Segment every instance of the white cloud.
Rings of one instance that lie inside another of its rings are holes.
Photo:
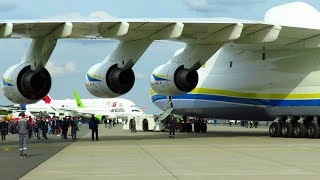
[[[74,62],[68,62],[62,65],[57,64],[52,61],[48,61],[46,65],[47,70],[49,71],[51,75],[56,76],[63,76],[69,74],[78,73],[81,71],[77,70],[76,65]]]
[[[258,7],[258,5],[262,5],[266,4],[265,0],[186,0],[186,4],[187,6],[190,10],[202,13],[216,14],[220,15],[221,14],[225,15],[227,14],[231,14],[237,11],[241,10],[242,12],[243,13],[247,11],[249,7]]]
[[[265,3],[265,1],[263,0],[186,0],[187,4],[191,9],[198,10],[205,9],[209,9],[213,7],[219,7],[230,8],[239,7],[254,6],[257,4]]]
[[[108,12],[104,11],[94,11],[87,15],[84,15],[79,12],[72,12],[67,14],[59,15],[51,17],[48,18],[52,19],[62,19],[79,20],[97,19],[116,19],[116,17],[110,15]]]

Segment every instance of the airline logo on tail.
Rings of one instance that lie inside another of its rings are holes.
[[[41,100],[44,100],[46,104],[50,104],[51,100],[52,100],[50,96],[48,95],[47,95]]]

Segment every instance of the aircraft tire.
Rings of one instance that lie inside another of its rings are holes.
[[[269,130],[269,135],[272,137],[279,137],[281,134],[281,127],[280,123],[274,122],[270,125]]]
[[[198,133],[201,131],[201,125],[199,123],[195,123],[194,126],[194,130],[197,134]]]
[[[320,133],[320,129],[319,124],[315,123],[312,123],[312,122],[308,124],[306,128],[306,133],[307,137],[312,138],[318,138]]]
[[[207,129],[207,124],[203,123],[201,125],[201,131],[202,133],[206,133]]]
[[[292,137],[293,133],[293,127],[291,123],[290,122],[286,122],[282,124],[281,129],[281,136],[284,137],[288,138]]]
[[[186,124],[184,122],[182,125],[181,123],[180,132],[185,132],[186,130]]]
[[[191,123],[187,123],[186,126],[186,131],[188,132],[192,132],[192,124]]]
[[[305,137],[306,133],[306,128],[304,124],[302,123],[297,122],[297,124],[296,122],[293,126],[293,137],[297,138],[301,138]]]

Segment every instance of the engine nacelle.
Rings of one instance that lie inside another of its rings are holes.
[[[133,71],[131,68],[127,69],[122,69],[118,68],[117,64],[113,62],[101,62],[91,67],[87,73],[85,79],[85,83],[86,87],[91,94],[97,97],[106,98],[110,98],[117,97],[126,93],[130,91],[134,84],[135,80],[135,76]]]
[[[11,101],[15,103],[24,104],[34,103],[40,100],[46,96],[49,92],[51,88],[52,80],[51,82],[51,77],[48,71],[44,68],[37,70],[31,70],[31,66],[30,63],[21,63],[23,64],[18,64],[11,67],[7,70],[3,76],[3,87],[2,87],[4,95]]]
[[[151,81],[150,83],[153,90],[162,95],[170,96],[177,95],[178,95],[192,91],[197,85],[198,81],[198,74],[196,70],[190,71],[192,70],[185,69],[183,65],[174,63],[168,63],[170,64],[165,64],[158,67],[153,71],[151,77]]]

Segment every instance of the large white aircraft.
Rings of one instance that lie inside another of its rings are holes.
[[[139,116],[144,115],[144,112],[137,107],[133,102],[127,99],[117,98],[111,98],[81,99],[77,91],[74,92],[75,99],[71,100],[72,99],[62,100],[50,100],[49,105],[55,109],[63,110],[66,111],[70,111],[76,114],[84,116],[89,116],[93,115],[101,121],[105,119],[109,118],[113,119],[114,118],[121,120],[128,118],[132,116]]]
[[[112,38],[120,41],[118,47],[101,62],[91,67],[86,74],[85,81],[86,86],[90,93],[98,97],[116,97],[127,93],[134,85],[135,77],[132,68],[140,57],[154,40],[172,40],[186,43],[186,47],[176,52],[171,60],[167,63],[156,68],[151,75],[151,85],[154,92],[152,98],[155,104],[162,109],[167,100],[172,98],[173,112],[184,115],[231,119],[256,120],[274,120],[269,130],[271,136],[298,137],[318,137],[320,132],[318,121],[320,100],[320,73],[319,52],[320,40],[320,13],[314,8],[302,2],[296,2],[272,8],[266,14],[263,22],[238,20],[231,21],[201,20],[119,20],[115,19],[102,21],[1,21],[0,38],[32,38],[32,43],[27,53],[20,63],[8,69],[3,76],[3,87],[4,95],[10,100],[17,103],[33,103],[43,98],[49,91],[51,87],[51,78],[45,66],[56,45],[58,39],[63,38],[99,39]]]
[[[56,100],[52,98],[48,95],[42,100],[32,104],[23,105],[19,104],[14,105],[10,106],[11,110],[18,108],[22,110],[27,110],[34,113],[45,112],[49,114],[56,115],[62,114],[67,115],[77,116],[81,116],[89,118],[93,115],[98,119],[102,121],[109,118],[113,119],[113,118],[121,120],[131,117],[144,115],[145,113],[141,110],[131,101],[127,99],[117,98],[111,98],[81,99],[77,91],[74,92],[75,99]]]

